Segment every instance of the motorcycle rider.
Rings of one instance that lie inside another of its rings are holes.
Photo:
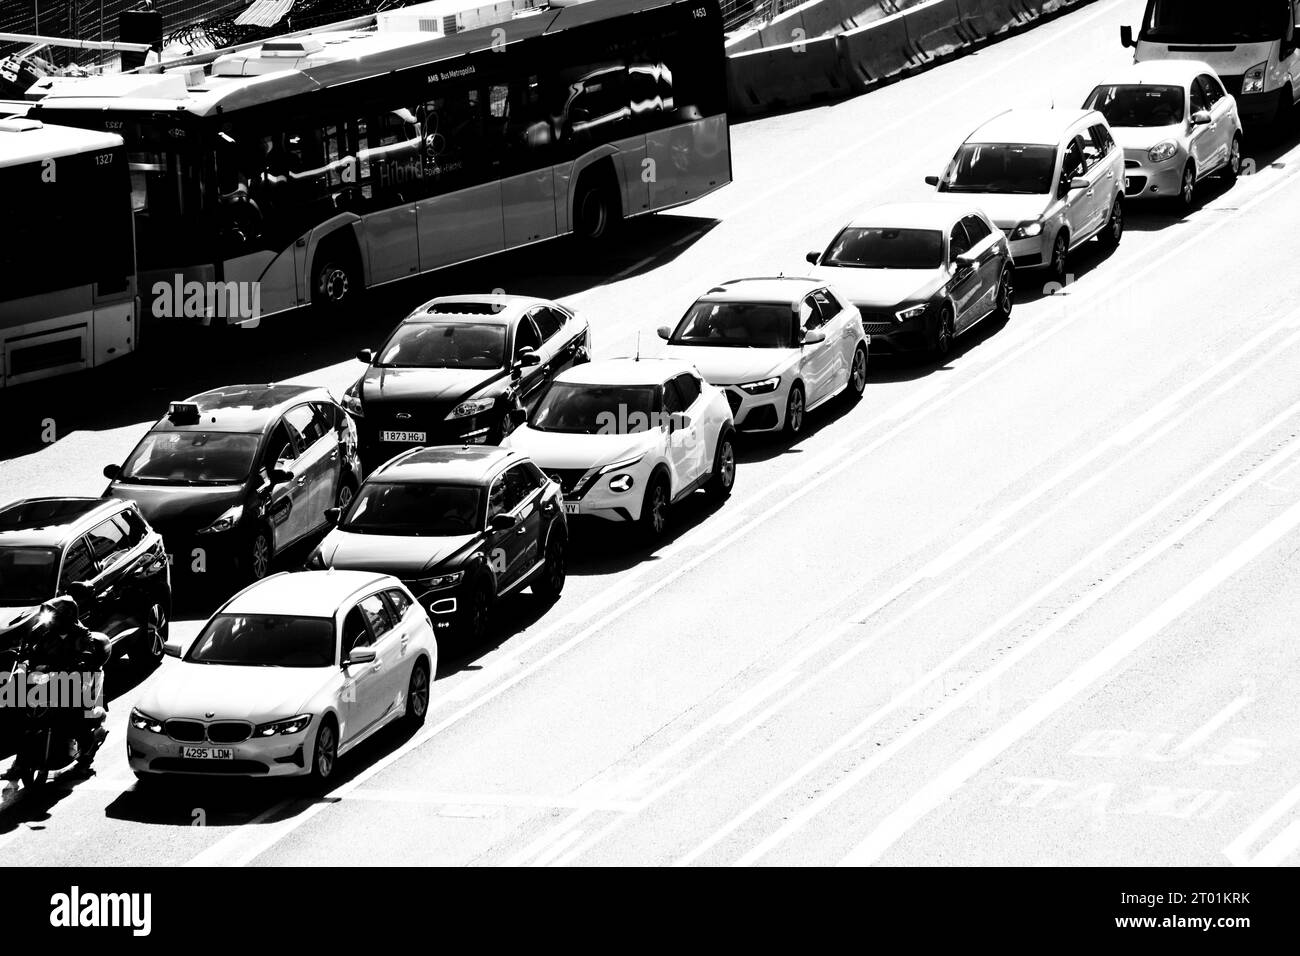
[[[104,667],[111,656],[111,643],[105,635],[91,631],[79,622],[78,602],[70,595],[59,595],[41,606],[40,617],[47,622],[38,629],[21,652],[29,670],[40,665],[55,673],[77,673],[82,675],[82,688],[94,695],[93,705],[83,710],[73,729],[78,755],[74,770],[87,773],[95,754],[107,734],[103,726],[108,712],[101,702]],[[13,778],[22,774],[16,759],[7,776]]]

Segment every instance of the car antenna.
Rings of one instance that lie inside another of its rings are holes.
[[[641,333],[639,329],[636,336],[636,348],[634,361],[639,362],[640,356],[640,351]]]

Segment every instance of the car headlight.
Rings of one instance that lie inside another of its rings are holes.
[[[623,493],[628,491],[634,486],[634,480],[631,475],[624,473],[620,473],[611,477],[608,482],[609,489],[617,493]]]
[[[598,474],[603,475],[615,470],[627,468],[639,462],[646,454],[642,454],[617,461],[605,465],[599,469]]]
[[[1248,69],[1243,76],[1242,93],[1246,94],[1263,92],[1264,87],[1264,81],[1267,68],[1267,62],[1263,62]]]
[[[1177,145],[1171,141],[1164,141],[1151,148],[1148,152],[1148,156],[1151,161],[1157,163],[1166,161],[1174,156],[1177,151]]]
[[[278,735],[290,735],[300,733],[308,727],[312,719],[312,714],[303,714],[291,718],[260,724],[255,727],[253,737],[270,737]]]
[[[904,322],[921,317],[929,308],[929,303],[924,303],[899,309],[895,313],[895,317],[898,322]]]
[[[346,412],[357,417],[364,417],[361,396],[362,379],[358,379],[343,394],[340,403]]]
[[[413,582],[417,589],[421,591],[435,590],[452,586],[460,582],[464,576],[464,571],[457,571],[451,573],[420,579]]]
[[[1043,232],[1043,225],[1041,221],[1034,220],[1021,223],[1011,232],[1010,239],[1015,240],[1037,237]]]
[[[133,708],[130,715],[130,722],[132,727],[138,730],[143,730],[158,734],[163,734],[163,721],[148,715],[138,709]]]
[[[495,404],[495,398],[479,398],[464,401],[454,407],[448,415],[446,419],[455,419],[473,416],[490,410]]]
[[[737,387],[752,395],[767,394],[775,391],[779,386],[781,380],[780,377],[775,377],[749,383],[739,384]]]
[[[224,532],[231,530],[237,526],[242,516],[244,506],[240,504],[231,507],[208,526],[199,530],[197,534],[212,534]]]

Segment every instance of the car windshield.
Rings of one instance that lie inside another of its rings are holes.
[[[670,343],[679,345],[763,348],[790,348],[794,323],[793,311],[790,303],[757,303],[700,301],[695,303],[680,322],[670,338]]]
[[[938,230],[847,227],[843,230],[831,244],[822,260],[822,265],[878,269],[935,269],[943,262],[943,234]]]
[[[342,530],[355,533],[420,536],[453,536],[470,534],[481,529],[480,507],[482,492],[477,486],[428,482],[368,482],[363,486],[341,523]]]
[[[335,631],[332,619],[268,614],[247,615],[223,613],[212,618],[189,649],[184,658],[188,662],[202,664],[299,668],[329,667],[336,663]]]
[[[0,606],[27,606],[41,603],[54,595],[59,561],[59,551],[53,548],[14,546],[0,546]]]
[[[132,453],[121,470],[120,479],[130,482],[176,484],[229,484],[243,482],[251,473],[260,442],[260,435],[241,433],[184,431],[156,431],[148,433]]]
[[[506,330],[504,325],[491,323],[414,321],[401,324],[380,351],[376,365],[387,368],[428,368],[499,369],[504,366]]]
[[[1228,40],[1249,41],[1265,41],[1283,38],[1286,30],[1286,14],[1289,4],[1275,0],[1163,0],[1149,0],[1142,39],[1162,42],[1218,43]]]
[[[1163,127],[1183,122],[1185,93],[1181,86],[1112,85],[1096,87],[1085,104],[1086,109],[1095,109],[1102,113],[1112,127]]]
[[[1056,152],[1054,146],[1007,143],[966,143],[961,146],[940,183],[940,191],[953,192],[1028,194],[1045,194],[1051,191]]]
[[[543,431],[582,434],[630,434],[648,431],[654,423],[659,404],[657,387],[645,385],[602,385],[562,382],[554,382],[542,398],[529,422],[531,427]]]

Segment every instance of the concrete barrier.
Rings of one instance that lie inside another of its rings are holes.
[[[964,28],[956,0],[928,0],[928,2],[904,11],[908,41],[919,63],[949,55],[974,41]]]
[[[840,53],[840,37],[832,36],[744,52],[728,57],[728,80],[732,111],[748,114],[839,98],[852,92]]]
[[[917,57],[910,44],[905,13],[896,14],[841,35],[841,56],[846,68],[849,82],[854,92],[863,92],[880,81],[897,75],[913,66]]]
[[[1039,16],[1039,11],[1030,7],[1036,0],[958,0],[959,14],[966,31],[974,41],[982,40],[1026,25]]]

